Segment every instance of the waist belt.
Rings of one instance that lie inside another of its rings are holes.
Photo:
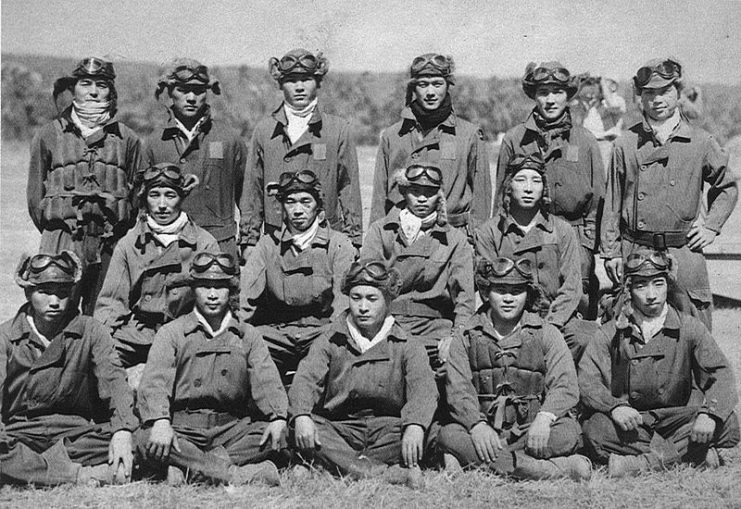
[[[175,426],[181,426],[197,428],[210,428],[224,425],[238,420],[240,418],[226,412],[217,412],[206,410],[185,410],[173,412],[172,423]]]
[[[463,227],[469,224],[470,220],[470,212],[464,212],[462,213],[453,214],[449,213],[447,215],[447,220],[448,224],[454,227]]]
[[[392,302],[390,309],[392,315],[414,316],[432,318],[445,318],[440,311],[426,304],[409,300],[397,300]]]
[[[654,249],[661,250],[671,247],[677,248],[685,246],[688,242],[686,232],[649,232],[633,231],[625,230],[624,235],[625,239],[643,246],[653,247]]]

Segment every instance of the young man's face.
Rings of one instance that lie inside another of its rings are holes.
[[[89,102],[103,102],[108,100],[111,91],[109,82],[101,79],[87,78],[80,78],[74,86],[73,93],[75,101],[80,103]]]
[[[289,75],[281,81],[280,87],[283,93],[285,102],[296,109],[304,109],[317,97],[318,83],[314,77],[305,75]]]
[[[210,283],[200,282],[194,287],[195,301],[196,309],[206,318],[217,319],[221,320],[226,314],[229,304],[230,289],[227,283],[223,281],[215,281]]]
[[[527,299],[527,285],[495,284],[489,287],[488,294],[491,316],[494,323],[516,323],[520,318],[524,311]]]
[[[48,283],[26,289],[27,300],[31,303],[35,322],[52,326],[60,322],[66,312],[70,302],[72,294],[73,286],[68,284]]]
[[[207,87],[199,85],[176,84],[171,89],[169,93],[172,103],[172,109],[178,119],[193,120],[199,117],[206,103],[207,95]]]
[[[541,116],[549,122],[559,119],[564,112],[568,102],[568,94],[563,86],[552,84],[545,84],[537,87],[535,94],[536,107]]]
[[[643,110],[651,119],[658,121],[666,120],[674,114],[678,106],[679,96],[679,92],[673,84],[659,89],[643,89],[640,96]]]
[[[448,84],[444,77],[422,77],[416,79],[416,83],[413,90],[415,100],[422,108],[428,111],[433,111],[438,109],[441,105],[448,91]]]
[[[285,199],[282,205],[286,219],[291,230],[295,232],[303,232],[309,229],[313,224],[319,212],[318,203],[312,194],[303,191],[289,194]]]
[[[632,276],[630,284],[630,292],[632,303],[643,315],[650,317],[655,317],[660,315],[667,300],[667,288],[668,288],[666,276],[662,275],[648,277]]]
[[[512,205],[523,210],[530,210],[536,208],[539,204],[543,194],[544,186],[542,175],[536,171],[531,169],[524,169],[517,172],[512,179],[511,184],[511,191]]]
[[[170,187],[153,187],[147,191],[146,197],[147,203],[147,209],[149,214],[157,224],[164,226],[172,223],[179,217],[181,210],[181,197],[176,190]]]
[[[407,209],[419,218],[424,218],[428,216],[437,209],[439,199],[438,188],[427,186],[412,184],[406,188],[404,195]]]
[[[388,306],[382,291],[375,287],[366,285],[359,285],[352,288],[349,293],[349,310],[351,318],[355,324],[363,333],[374,330],[380,327],[388,314]]]

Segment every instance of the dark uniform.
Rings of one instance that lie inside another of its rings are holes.
[[[73,250],[85,264],[85,276],[80,287],[83,311],[87,316],[92,314],[115,244],[132,225],[133,214],[129,196],[135,173],[140,165],[140,141],[134,132],[115,118],[115,73],[111,64],[92,57],[80,62],[71,77],[60,78],[55,85],[55,98],[64,89],[73,87],[82,78],[108,80],[112,97],[111,118],[86,138],[71,118],[73,105],[64,110],[59,118],[41,128],[31,142],[27,192],[28,212],[41,235],[40,252],[52,253]]]
[[[0,429],[0,483],[51,485],[79,482],[82,468],[101,465],[106,469],[109,456],[109,444],[114,433],[121,430],[134,431],[139,425],[133,411],[133,397],[126,382],[125,375],[109,334],[96,320],[71,311],[66,323],[56,335],[42,340],[29,322],[34,313],[31,304],[25,304],[13,318],[0,326],[0,377],[2,425]],[[45,269],[47,278],[52,271]]]
[[[259,444],[268,421],[287,418],[287,398],[275,366],[261,337],[253,327],[232,317],[226,329],[212,338],[195,313],[191,312],[166,325],[157,333],[139,386],[137,406],[145,427],[161,419],[171,420],[181,451],[171,449],[168,463],[191,473],[192,478],[227,483],[233,479],[230,467],[263,461],[276,455],[269,447],[261,448]],[[145,443],[149,430],[143,428],[139,443]]]
[[[361,462],[377,466],[398,464],[401,458],[401,441],[404,428],[412,423],[428,430],[437,406],[437,390],[422,343],[409,340],[409,336],[398,324],[394,324],[386,338],[362,354],[352,342],[346,322],[348,314],[342,314],[313,344],[307,357],[302,361],[289,393],[291,419],[308,414],[314,420],[321,445],[315,452],[315,457],[325,464],[332,466],[344,475],[351,475],[359,471]]]
[[[319,177],[324,194],[326,218],[332,228],[347,235],[356,246],[360,246],[362,238],[362,208],[357,155],[348,120],[322,112],[321,103],[315,107],[308,122],[308,128],[293,144],[287,134],[288,120],[282,103],[271,115],[257,124],[250,143],[249,160],[241,200],[241,244],[252,246],[256,245],[264,226],[266,232],[280,230],[283,223],[280,204],[267,190],[270,183],[277,183],[281,174],[309,170]],[[274,78],[279,82],[288,75],[312,76],[319,82],[327,71],[326,58],[312,55],[304,50],[294,50],[282,58],[281,62],[296,54],[293,67],[284,74],[276,58],[271,68]],[[310,60],[314,63],[308,67],[304,63]]]
[[[501,201],[500,189],[504,181],[507,165],[514,156],[539,153],[545,162],[549,195],[551,202],[547,210],[568,222],[574,229],[578,240],[583,294],[590,301],[588,317],[595,317],[598,286],[595,274],[594,256],[597,250],[599,237],[598,224],[605,186],[605,173],[598,144],[594,136],[583,127],[572,125],[570,112],[567,108],[561,119],[554,124],[547,124],[539,114],[536,108],[528,117],[525,122],[514,127],[507,132],[502,142],[498,158],[496,185],[497,193],[494,206],[495,212]],[[540,85],[552,83],[563,86],[571,97],[577,91],[569,82],[562,83],[549,78],[536,82],[527,71],[523,81],[523,87],[530,98],[534,98],[535,89]],[[548,68],[562,66],[556,62],[550,64]]]

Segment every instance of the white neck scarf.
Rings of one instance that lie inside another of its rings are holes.
[[[99,102],[91,101],[79,102],[75,99],[72,104],[72,108],[70,117],[72,121],[78,128],[85,139],[102,128],[105,123],[110,119],[110,101]]]
[[[147,215],[147,223],[156,238],[166,247],[179,238],[179,234],[188,222],[189,219],[186,213],[181,211],[179,217],[173,222],[167,225],[161,225],[154,220],[150,215]]]
[[[32,317],[29,313],[26,317],[29,324],[33,332],[38,336],[45,348],[48,347],[51,342],[50,340],[39,332]]]
[[[296,142],[306,131],[313,112],[317,105],[318,98],[315,98],[307,107],[300,110],[294,108],[286,102],[284,102],[284,109],[288,123],[286,130],[288,136],[292,144]]]
[[[202,125],[206,118],[205,114],[197,121],[191,130],[188,130],[175,116],[175,121],[178,128],[186,137],[189,145],[192,141],[198,134]]]
[[[218,336],[224,332],[228,328],[232,315],[231,311],[227,311],[218,329],[214,331],[208,321],[202,315],[197,308],[194,308],[194,312],[199,322],[203,325],[209,340]]]
[[[665,303],[663,308],[659,316],[653,317],[649,317],[644,314],[634,306],[634,316],[637,324],[640,328],[644,343],[648,343],[651,339],[663,329],[668,312],[668,305]]]
[[[356,327],[351,318],[348,314],[346,321],[350,335],[351,344],[362,354],[364,353],[377,344],[386,339],[394,323],[394,318],[390,315],[386,317],[382,326],[378,333],[371,339],[365,337],[360,330]]]
[[[663,145],[666,143],[673,132],[679,124],[681,119],[679,108],[677,107],[673,115],[665,120],[658,121],[646,116],[648,122],[652,129],[657,140]]]
[[[419,218],[406,208],[405,208],[399,212],[399,220],[402,233],[409,244],[411,244],[421,237],[425,235],[425,231],[435,224],[438,214],[436,210],[424,218]]]
[[[295,251],[295,252],[299,252],[303,251],[310,246],[318,231],[320,220],[319,216],[317,216],[311,226],[306,231],[294,234],[292,232],[291,244]]]

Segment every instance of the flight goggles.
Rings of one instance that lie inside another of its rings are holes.
[[[486,277],[496,277],[501,278],[506,276],[515,270],[522,276],[526,278],[531,278],[533,274],[530,260],[522,258],[516,261],[505,257],[500,257],[486,263],[482,271]]]
[[[555,68],[541,67],[536,67],[530,74],[531,80],[535,82],[541,82],[548,81],[550,77],[559,82],[566,83],[570,80],[571,76],[567,69],[560,67]]]
[[[150,182],[158,179],[163,176],[170,180],[179,181],[182,177],[179,167],[168,163],[161,163],[146,169],[142,177],[144,182]]]
[[[289,54],[282,57],[278,62],[277,67],[284,74],[288,74],[300,67],[311,73],[318,69],[319,65],[318,58],[312,54],[309,53],[301,55],[291,55]]]
[[[438,54],[431,54],[429,55],[422,55],[415,58],[410,67],[410,75],[415,76],[427,67],[430,66],[437,71],[443,76],[447,76],[451,73],[449,60],[446,56]]]
[[[171,76],[175,81],[186,83],[192,80],[203,82],[204,86],[208,84],[209,78],[208,70],[207,66],[201,65],[194,67],[187,65],[180,65],[175,68],[171,74]]]
[[[439,186],[442,184],[442,173],[440,169],[434,166],[412,165],[405,170],[405,176],[410,183],[414,183],[425,178],[434,185]]]
[[[654,252],[649,255],[648,256],[642,253],[633,253],[628,256],[625,263],[626,274],[638,272],[643,267],[648,265],[662,272],[671,270],[671,260],[662,253],[658,252]]]
[[[310,185],[315,183],[318,179],[315,173],[309,170],[300,170],[296,172],[285,172],[280,175],[279,180],[279,185],[282,189],[295,181],[304,184]]]
[[[374,280],[380,282],[382,282],[388,279],[390,273],[385,264],[380,261],[369,261],[362,263],[358,262],[353,265],[348,272],[347,277],[347,281],[353,281],[364,272]]]
[[[30,259],[29,264],[30,272],[37,274],[43,272],[52,265],[57,267],[67,274],[73,276],[75,273],[77,268],[74,261],[69,256],[61,255],[55,256],[44,254],[37,254]]]
[[[656,74],[663,78],[668,79],[680,78],[682,74],[682,69],[681,64],[671,59],[667,59],[653,66],[645,66],[640,68],[637,72],[635,78],[635,84],[641,88],[647,85],[650,81],[653,74]]]
[[[196,255],[192,263],[192,268],[194,272],[199,273],[205,272],[207,270],[215,264],[217,264],[227,275],[235,275],[237,271],[237,266],[235,260],[231,255],[222,253],[216,254],[203,252]]]
[[[97,76],[99,75],[105,79],[113,80],[116,76],[112,64],[96,57],[88,57],[79,62],[73,73],[73,75],[77,77],[86,76]]]

